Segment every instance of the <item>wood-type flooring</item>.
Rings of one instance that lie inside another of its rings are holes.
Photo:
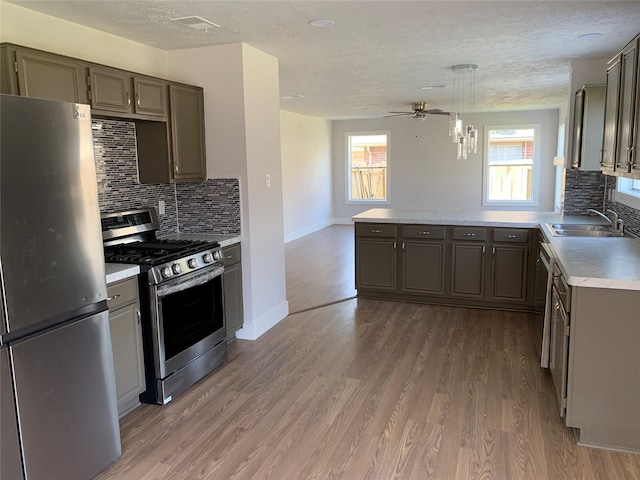
[[[173,480],[288,479],[378,479],[481,479],[485,480],[640,479],[640,456],[578,447],[570,430],[564,427],[556,405],[552,381],[548,371],[541,369],[533,347],[536,317],[530,314],[359,299],[353,299],[291,315],[254,342],[238,340],[230,344],[228,362],[164,407],[144,405],[121,419],[123,455],[97,479]],[[344,227],[332,227],[287,244],[287,281],[315,275],[314,290],[325,284],[336,298],[313,291],[307,297],[301,282],[294,287],[289,284],[290,304],[308,309],[316,299],[326,303],[348,297],[353,284],[344,283],[344,291],[336,290],[331,269],[325,268],[326,258],[312,254],[332,240],[339,255],[352,256],[353,234],[347,235]]]

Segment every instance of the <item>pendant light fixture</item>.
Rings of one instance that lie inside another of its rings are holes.
[[[454,89],[454,109],[450,115],[449,134],[452,138],[453,143],[457,145],[457,159],[467,159],[468,153],[477,153],[478,136],[478,132],[474,125],[470,124],[465,127],[460,116],[461,113],[470,113],[474,111],[475,107],[475,74],[478,68],[477,64],[459,64],[451,67],[454,75],[453,85]]]

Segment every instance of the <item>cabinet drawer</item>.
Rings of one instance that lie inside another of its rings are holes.
[[[138,293],[137,276],[130,278],[107,286],[107,292],[108,296],[107,303],[109,310],[113,311],[122,306],[131,303],[137,302],[138,298]]]
[[[487,232],[485,228],[463,227],[452,227],[452,236],[454,240],[481,241],[485,241],[487,236]]]
[[[433,239],[440,240],[445,239],[446,235],[446,227],[441,226],[423,225],[402,225],[402,234],[404,238],[416,238]]]
[[[240,243],[225,247],[222,250],[224,257],[224,266],[229,267],[236,264],[241,262],[241,247]]]
[[[357,223],[356,226],[356,235],[363,237],[390,237],[394,238],[396,235],[396,224],[365,224]]]
[[[496,242],[521,243],[527,243],[529,239],[529,230],[521,229],[493,229],[493,241]]]

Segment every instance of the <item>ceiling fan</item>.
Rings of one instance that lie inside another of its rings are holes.
[[[424,119],[428,115],[434,114],[435,115],[447,115],[451,114],[440,109],[427,109],[427,102],[414,102],[410,104],[413,111],[411,112],[387,112],[391,114],[384,117],[383,118],[395,117],[400,116],[410,115],[414,118],[419,119]]]

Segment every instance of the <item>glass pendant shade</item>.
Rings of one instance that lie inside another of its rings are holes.
[[[464,127],[459,113],[469,113],[474,111],[475,107],[475,73],[478,67],[476,64],[459,64],[452,67],[454,78],[454,101],[456,112],[450,113],[449,134],[454,142],[457,146],[457,159],[466,159],[469,153],[477,154],[478,138],[478,132],[474,125],[470,124]]]

